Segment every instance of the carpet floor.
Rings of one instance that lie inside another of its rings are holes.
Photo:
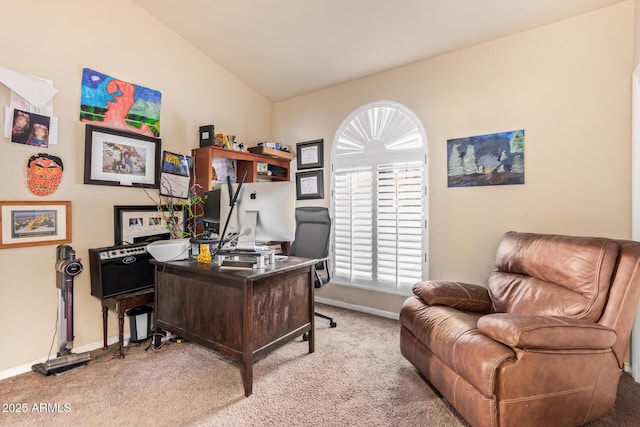
[[[338,324],[337,328],[329,328],[326,321],[316,318],[316,344],[314,353],[308,354],[308,344],[299,338],[276,350],[254,365],[253,395],[245,399],[239,368],[201,346],[190,343],[168,343],[155,352],[145,345],[127,347],[125,359],[114,358],[115,346],[108,351],[97,350],[86,367],[58,376],[46,376],[31,372],[0,381],[0,425],[23,426],[105,426],[110,425],[199,426],[467,426],[464,422],[399,353],[399,321],[327,306],[317,306],[319,310],[334,317]],[[591,426],[622,426],[630,420],[638,421],[638,401],[640,386],[627,376],[621,382],[622,409]]]

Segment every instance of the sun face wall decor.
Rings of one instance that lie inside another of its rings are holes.
[[[40,196],[46,196],[51,194],[56,191],[62,178],[63,168],[63,163],[60,157],[44,153],[39,153],[30,157],[27,163],[27,178],[29,190],[34,194]]]

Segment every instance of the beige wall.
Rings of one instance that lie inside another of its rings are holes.
[[[640,62],[640,0],[634,0],[634,60],[634,64],[638,65]]]
[[[90,295],[88,249],[113,244],[113,205],[149,204],[142,190],[83,185],[84,126],[78,121],[81,70],[88,67],[162,92],[162,144],[165,149],[186,153],[196,144],[198,125],[214,123],[218,132],[233,133],[250,145],[269,137],[287,144],[324,137],[327,172],[334,134],[343,119],[356,108],[373,100],[390,99],[404,104],[418,115],[427,131],[430,160],[430,277],[485,282],[500,235],[507,229],[630,237],[630,75],[634,62],[633,0],[567,21],[467,49],[271,106],[267,101],[126,0],[97,3],[75,0],[48,2],[27,0],[0,5],[0,37],[4,40],[0,64],[23,73],[52,80],[59,91],[54,100],[55,115],[60,119],[60,144],[45,151],[62,157],[66,167],[59,191],[43,199],[32,195],[26,185],[26,158],[38,151],[2,139],[0,152],[5,164],[0,168],[1,200],[71,200],[73,204],[73,247],[84,262],[85,270],[75,281],[76,347],[102,341],[100,301]],[[0,250],[0,373],[41,358],[48,352],[55,326],[58,293],[55,287],[55,246]],[[447,189],[446,184],[446,139],[521,128],[526,130],[526,185],[519,186]],[[395,297],[331,285],[318,291],[319,296],[396,313],[404,296]],[[0,108],[9,104],[9,91],[0,84]],[[110,336],[116,335],[116,322],[112,313],[109,321]],[[47,23],[41,29],[26,26],[31,22]],[[4,114],[0,114],[0,125],[4,126]]]
[[[100,300],[90,295],[88,249],[113,245],[113,205],[151,204],[143,190],[83,184],[84,126],[78,119],[82,68],[88,67],[123,80],[162,91],[161,132],[162,148],[187,154],[197,142],[198,125],[214,123],[217,131],[236,134],[241,141],[254,145],[259,141],[270,137],[270,103],[247,86],[172,33],[128,0],[113,0],[106,2],[63,0],[54,2],[27,0],[1,3],[0,10],[1,65],[19,72],[52,80],[59,92],[54,99],[54,113],[59,119],[59,144],[44,150],[13,143],[2,137],[0,152],[3,162],[0,172],[0,200],[71,200],[73,217],[73,245],[86,270],[75,279],[75,347],[102,341]],[[51,245],[30,248],[0,249],[0,372],[44,357],[48,352],[55,326],[58,299],[54,266],[56,247]],[[26,184],[26,162],[29,156],[42,150],[61,157],[64,163],[64,175],[60,187],[53,195],[39,198],[30,192]],[[0,125],[4,128],[4,109],[9,103],[9,90],[0,84]],[[109,323],[110,335],[117,336],[117,322],[112,312]]]
[[[400,102],[416,113],[426,130],[429,145],[430,265],[431,278],[460,280],[484,283],[492,266],[495,247],[506,230],[607,236],[618,238],[630,238],[630,78],[633,67],[634,1],[627,2],[558,23],[455,52],[308,95],[275,104],[273,110],[273,135],[275,139],[290,142],[324,138],[326,172],[336,130],[347,116],[361,105],[377,100],[390,100]],[[525,185],[466,188],[447,188],[446,139],[525,128]],[[330,285],[318,292],[319,296],[397,313],[404,296],[386,297],[370,292]],[[331,184],[327,175],[325,188]]]

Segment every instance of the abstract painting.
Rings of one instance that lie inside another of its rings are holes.
[[[479,186],[524,184],[524,129],[476,136],[447,140],[447,151],[448,165],[447,169],[448,181],[448,187],[458,187]]]
[[[160,137],[160,117],[161,95],[159,91],[147,88],[123,81],[88,68],[84,68],[82,77],[80,119],[82,122],[129,131],[149,136]]]

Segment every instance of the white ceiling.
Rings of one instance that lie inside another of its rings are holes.
[[[131,0],[265,97],[274,102],[301,95],[455,50],[558,21],[617,3],[623,0]]]

